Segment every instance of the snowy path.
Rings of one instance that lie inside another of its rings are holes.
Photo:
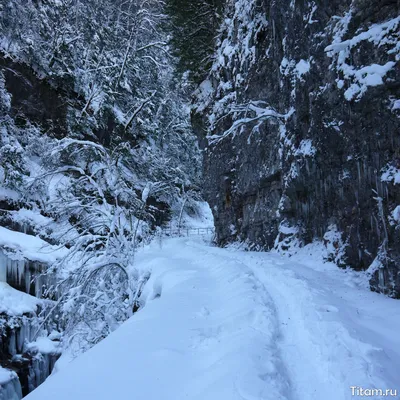
[[[400,389],[400,302],[370,292],[358,285],[352,275],[328,264],[316,267],[306,261],[300,263],[274,254],[244,252],[214,248],[203,243],[182,239],[171,239],[161,249],[154,245],[137,256],[137,266],[153,271],[144,295],[148,298],[145,307],[100,344],[56,373],[27,398],[31,400],[101,400],[105,399],[172,400],[188,399],[195,400],[309,400],[336,400],[352,398],[350,386],[360,386],[364,388]]]

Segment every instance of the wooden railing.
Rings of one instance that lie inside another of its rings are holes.
[[[183,228],[163,228],[162,231],[162,236],[172,237],[189,236],[209,235],[213,235],[215,231],[214,227],[207,227],[199,228],[193,227],[187,228],[181,227]]]

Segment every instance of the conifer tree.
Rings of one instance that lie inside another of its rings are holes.
[[[223,0],[168,0],[166,3],[166,10],[169,16],[169,26],[172,37],[171,42],[174,52],[179,59],[178,66],[178,71],[183,73],[188,71],[190,80],[196,83],[201,82],[210,67],[214,48],[214,40],[217,33],[220,22],[220,17],[223,5]]]

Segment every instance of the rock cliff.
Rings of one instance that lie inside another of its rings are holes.
[[[332,260],[340,266],[350,266],[358,270],[369,269],[372,290],[400,298],[400,135],[399,2],[395,0],[322,0],[318,2],[302,0],[283,1],[279,0],[227,1],[224,20],[216,49],[215,60],[209,76],[197,90],[192,122],[204,151],[204,192],[214,214],[218,244],[223,245],[236,240],[247,242],[250,248],[259,249],[279,248],[283,251],[320,239],[327,245]]]

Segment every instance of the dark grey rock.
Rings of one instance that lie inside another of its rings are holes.
[[[389,217],[396,206],[400,204],[400,184],[381,180],[382,172],[389,166],[400,168],[400,109],[393,109],[393,101],[400,98],[400,74],[393,41],[399,41],[399,24],[395,25],[390,35],[392,43],[375,43],[369,40],[360,41],[351,46],[346,63],[356,70],[375,64],[397,63],[383,78],[383,84],[367,87],[365,92],[346,98],[346,91],[355,80],[338,69],[335,55],[331,56],[326,48],[333,43],[338,31],[338,23],[352,10],[347,29],[342,28],[341,43],[378,24],[397,18],[400,10],[398,1],[361,0],[357,1],[327,0],[317,2],[270,0],[247,2],[253,4],[250,21],[262,17],[268,22],[262,26],[255,26],[249,42],[255,53],[255,61],[243,62],[243,44],[239,43],[241,32],[252,27],[234,14],[234,5],[245,1],[228,1],[226,14],[232,21],[223,27],[218,50],[229,44],[235,50],[222,64],[218,56],[209,79],[212,83],[213,93],[211,101],[193,111],[192,121],[204,153],[204,191],[215,217],[217,243],[223,245],[232,241],[247,241],[250,247],[268,249],[278,245],[281,240],[289,244],[288,235],[303,244],[322,238],[333,223],[342,234],[344,247],[340,265],[349,265],[358,270],[366,270],[384,249],[386,256],[382,264],[385,286],[377,284],[379,271],[374,272],[371,282],[372,289],[396,297],[400,296],[399,274],[400,264],[400,226]],[[231,106],[260,100],[283,115],[294,107],[295,113],[283,122],[284,136],[281,124],[270,118],[254,130],[255,123],[246,124],[240,131],[212,145],[205,135],[218,135],[230,128],[233,122],[245,114],[227,115]],[[294,68],[302,59],[310,63],[310,70],[299,77]],[[301,148],[308,140],[315,150],[305,155]],[[295,228],[296,234],[279,232],[282,225]],[[221,89],[222,82],[233,82],[232,88]],[[285,70],[283,58],[293,62]],[[239,74],[244,78],[241,84],[234,84]],[[382,198],[382,210],[378,206],[377,197]],[[209,122],[213,113],[218,123]],[[227,103],[223,97],[234,94]],[[343,88],[336,84],[343,79]],[[218,113],[221,106],[225,112]]]

